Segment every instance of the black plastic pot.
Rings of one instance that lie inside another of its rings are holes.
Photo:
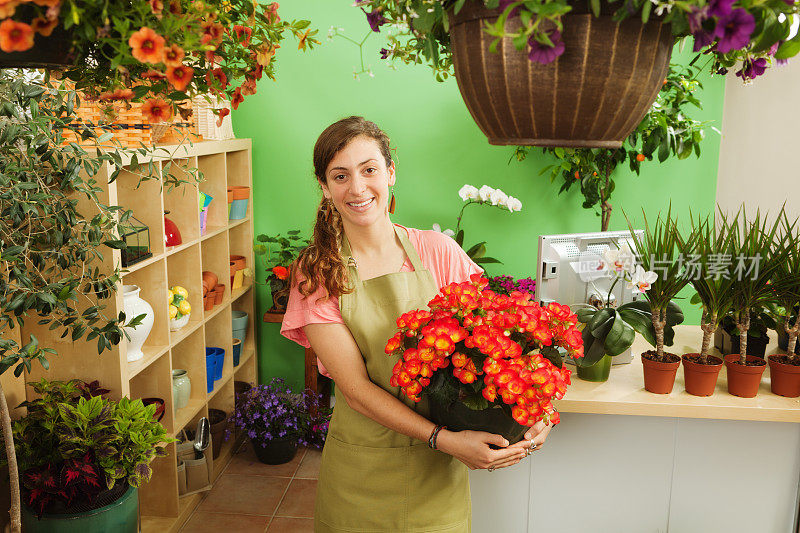
[[[471,430],[482,431],[502,435],[512,444],[520,441],[529,427],[519,424],[500,407],[494,407],[483,410],[472,410],[460,402],[455,402],[446,407],[436,402],[430,401],[430,414],[431,420],[438,424],[447,426],[447,430],[456,431]]]
[[[273,465],[284,464],[290,461],[295,457],[298,447],[296,439],[284,438],[279,438],[262,443],[251,439],[251,443],[255,453],[261,463]]]
[[[785,352],[788,348],[788,335],[786,332],[779,329],[778,332],[778,345],[779,349]],[[800,340],[799,338],[795,345],[795,351],[794,349],[795,354],[800,355]]]
[[[209,413],[210,431],[212,438],[212,455],[213,459],[217,459],[221,451],[224,434],[228,419],[228,415],[224,410],[210,408]]]
[[[747,337],[747,355],[751,355],[759,357],[763,359],[764,358],[769,339],[768,337],[756,337],[749,335]],[[731,336],[731,353],[734,354],[740,353],[740,340],[738,336]]]

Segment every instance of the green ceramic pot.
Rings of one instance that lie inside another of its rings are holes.
[[[595,364],[585,367],[577,366],[577,374],[580,379],[592,382],[604,382],[608,380],[612,363],[612,357],[606,354]]]
[[[78,513],[66,514],[45,514],[39,519],[34,511],[23,505],[21,510],[22,530],[28,533],[138,533],[138,490],[129,486],[123,495],[111,503],[100,508]]]

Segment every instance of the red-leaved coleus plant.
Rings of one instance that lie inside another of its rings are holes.
[[[483,409],[495,404],[510,406],[511,416],[521,425],[533,426],[537,421],[559,423],[559,416],[552,404],[552,400],[562,398],[570,381],[570,370],[563,366],[557,347],[562,347],[572,357],[583,357],[583,344],[576,317],[567,306],[551,302],[546,308],[531,300],[531,294],[516,291],[508,295],[499,295],[488,289],[488,280],[476,274],[468,282],[447,284],[428,304],[430,310],[412,310],[397,318],[398,332],[388,341],[385,350],[388,355],[399,358],[393,369],[389,385],[401,388],[402,393],[418,403],[423,393],[430,393],[442,380],[436,380],[437,374],[444,372],[443,379],[457,379],[458,399],[472,409]]]

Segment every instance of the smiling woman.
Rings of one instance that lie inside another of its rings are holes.
[[[518,464],[533,444],[542,445],[550,429],[542,423],[529,429],[524,440],[511,446],[502,436],[480,431],[451,431],[430,421],[427,398],[415,403],[389,382],[399,356],[385,353],[386,340],[395,332],[397,318],[412,309],[424,307],[440,288],[454,282],[463,282],[481,271],[453,239],[435,231],[422,231],[393,224],[390,218],[390,189],[398,179],[390,153],[388,136],[373,123],[359,117],[348,117],[329,126],[320,136],[314,148],[314,168],[323,197],[319,207],[312,244],[301,253],[293,269],[291,291],[281,331],[284,336],[314,350],[337,385],[335,406],[322,456],[315,508],[315,532],[373,531],[432,531],[460,533],[471,529],[471,507],[467,468],[496,469]]]

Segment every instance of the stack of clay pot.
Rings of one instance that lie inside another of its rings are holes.
[[[230,277],[232,290],[241,287],[243,283],[243,272],[237,276],[237,272],[246,268],[246,258],[241,255],[230,255]]]
[[[216,305],[222,304],[225,290],[225,284],[218,284],[218,279],[217,275],[209,271],[202,271],[202,278],[203,295],[204,305],[204,310],[209,311]]]

